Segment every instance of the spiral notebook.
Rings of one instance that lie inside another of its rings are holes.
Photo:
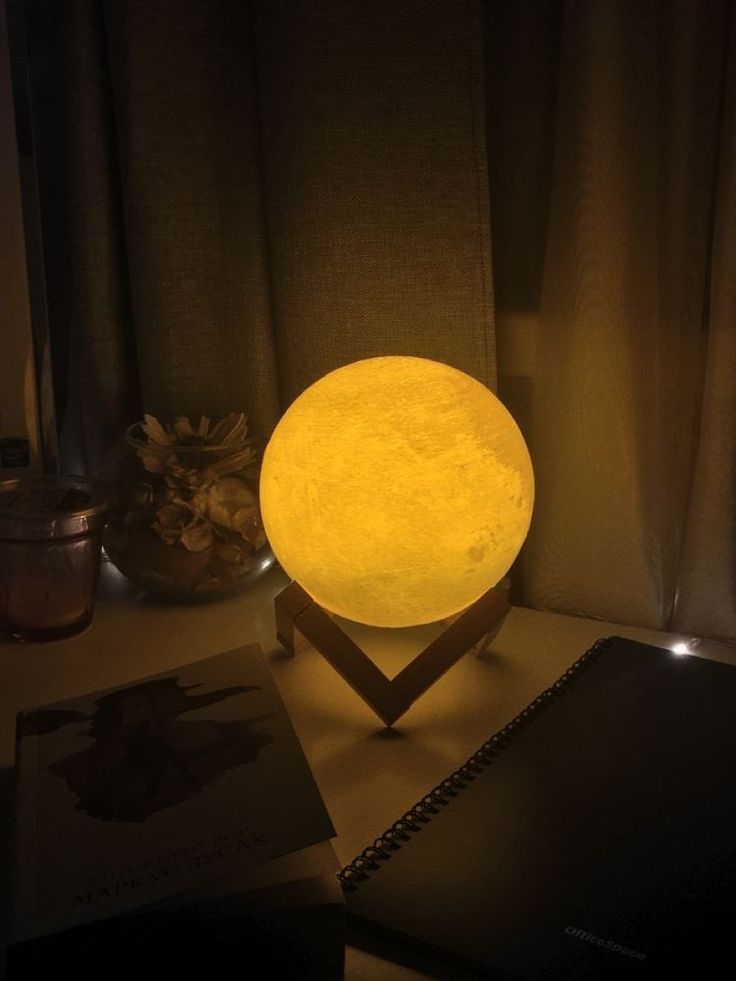
[[[733,966],[733,913],[736,908],[736,667],[615,637],[599,641],[558,680],[340,872],[354,934],[351,942],[389,954],[404,961],[412,948],[428,955],[423,969],[437,977],[457,977],[449,963],[489,978],[561,981],[720,977],[722,959]]]

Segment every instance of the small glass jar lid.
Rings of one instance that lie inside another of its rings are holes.
[[[0,481],[0,540],[20,541],[57,539],[93,533],[104,525],[112,501],[111,490],[102,482],[78,476],[58,475],[26,475]]]

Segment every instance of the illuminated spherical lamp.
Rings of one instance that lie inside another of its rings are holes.
[[[392,356],[359,361],[333,371],[305,390],[282,416],[264,453],[260,490],[263,519],[267,537],[282,567],[322,608],[352,620],[376,626],[401,627],[439,620],[464,610],[504,576],[515,558],[528,532],[534,497],[533,470],[525,442],[513,418],[496,396],[475,379],[452,367],[423,358]]]

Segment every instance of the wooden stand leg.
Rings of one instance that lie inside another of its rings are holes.
[[[315,601],[294,581],[275,598],[277,637],[289,654],[295,654],[298,633],[320,652],[383,721],[389,727],[406,712],[411,705],[474,645],[485,647],[498,631],[509,608],[508,587],[505,581],[486,593],[448,625],[445,631],[425,648],[393,679],[389,679]]]
[[[310,606],[315,604],[309,595],[293,580],[275,599],[275,613],[277,638],[287,652],[293,656],[296,652],[297,645],[296,628],[296,619]]]

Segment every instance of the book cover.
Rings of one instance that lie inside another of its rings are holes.
[[[20,713],[17,726],[16,860],[11,937],[18,940],[120,913],[234,874],[333,836],[332,824],[259,645],[250,645],[129,684]]]
[[[736,891],[736,666],[671,652],[618,637],[596,643],[569,671],[397,821],[341,872],[355,943],[375,949],[374,938],[400,943],[393,956],[404,957],[411,946],[428,953],[437,967],[436,977],[454,977],[452,963],[498,980],[568,981],[718,977],[722,959],[730,959]]]
[[[340,866],[330,842],[322,842],[164,900],[106,919],[74,927],[10,946],[6,958],[6,981],[24,981],[29,978],[73,976],[77,979],[126,981],[144,966],[147,974],[176,977],[180,981],[199,981],[203,976],[269,981],[275,977],[297,977],[302,981],[339,981],[343,978],[345,918],[343,897],[335,873]]]

